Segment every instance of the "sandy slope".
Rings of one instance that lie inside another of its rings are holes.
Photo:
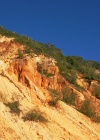
[[[0,124],[0,140],[100,140],[100,124],[93,123],[90,119],[80,113],[73,108],[60,101],[59,100],[58,106],[57,108],[51,107],[47,105],[35,104],[37,103],[32,104],[29,95],[28,91],[21,83],[17,83],[6,77],[0,75]],[[28,121],[24,122],[22,118],[23,114],[29,110],[33,108],[37,108],[37,107],[43,112],[45,113],[45,117],[48,119],[48,123],[32,122]],[[23,113],[19,116],[16,115],[11,113],[9,108],[5,106],[2,102],[3,102],[7,99],[9,101],[13,99],[18,99],[20,102],[20,107]]]

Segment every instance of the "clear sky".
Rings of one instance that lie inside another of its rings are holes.
[[[28,36],[33,38],[34,40],[39,41],[43,43],[50,43],[61,49],[65,55],[75,55],[82,56],[84,59],[89,60],[95,60],[100,62],[100,0],[4,0],[0,1],[0,25],[1,25],[8,29]]]

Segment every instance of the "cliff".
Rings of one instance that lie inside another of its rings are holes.
[[[0,131],[0,139],[3,140],[100,140],[100,123],[95,122],[89,118],[78,111],[77,110],[82,106],[83,102],[87,99],[91,101],[98,115],[100,111],[100,100],[98,99],[92,94],[94,85],[99,85],[98,81],[94,80],[90,83],[84,79],[82,75],[78,75],[77,83],[87,90],[77,90],[76,87],[67,80],[60,74],[59,69],[57,62],[54,58],[46,56],[43,54],[38,54],[33,53],[29,54],[24,53],[25,51],[25,46],[15,42],[14,38],[8,38],[0,35]],[[67,89],[67,90],[70,94],[75,93],[75,104],[69,105],[64,102],[64,98],[63,89]]]

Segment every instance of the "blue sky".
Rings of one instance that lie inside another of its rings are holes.
[[[0,3],[0,25],[1,25],[8,29],[28,36],[33,38],[34,40],[39,41],[43,43],[50,43],[61,49],[65,55],[75,55],[82,56],[84,59],[89,60],[95,60],[100,62],[100,0],[2,0]]]

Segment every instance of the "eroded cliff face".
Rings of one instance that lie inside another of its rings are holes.
[[[52,58],[45,57],[44,55],[38,55],[34,54],[28,55],[24,54],[24,57],[20,59],[18,56],[18,48],[24,53],[25,46],[15,43],[13,38],[0,37],[0,95],[0,139],[3,140],[100,140],[100,124],[92,122],[91,120],[70,106],[59,100],[56,107],[48,105],[48,102],[52,99],[50,93],[49,89],[56,90],[60,92],[66,87],[68,87],[77,94],[76,102],[77,106],[81,106],[82,103],[86,98],[91,99],[99,113],[100,107],[100,101],[94,97],[91,93],[93,84],[95,84],[94,80],[89,87],[88,83],[83,79],[79,77],[78,82],[86,88],[86,91],[77,91],[74,86],[67,81],[59,74],[59,70],[57,66],[56,61]],[[23,118],[27,112],[34,109],[40,110],[48,121],[46,122],[32,121],[28,120],[26,122]],[[12,113],[10,109],[4,103],[11,102],[15,101],[19,101],[19,107],[21,111],[20,114]]]

